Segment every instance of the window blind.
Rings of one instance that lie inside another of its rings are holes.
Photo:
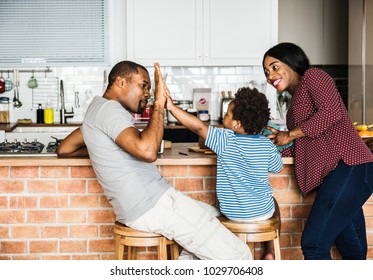
[[[108,65],[107,1],[103,0],[20,0],[0,0],[0,66],[51,66],[103,65]]]

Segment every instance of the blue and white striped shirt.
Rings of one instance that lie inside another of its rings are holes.
[[[244,220],[255,219],[264,216],[274,210],[274,202],[272,196],[272,189],[269,183],[268,172],[279,173],[282,168],[282,159],[276,147],[270,139],[260,134],[256,135],[251,135],[235,134],[232,130],[210,126],[208,132],[205,144],[217,154],[217,184],[216,188],[220,211],[229,219]]]

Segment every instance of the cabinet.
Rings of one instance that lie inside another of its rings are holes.
[[[261,65],[262,57],[265,51],[277,42],[277,28],[278,0],[263,0],[259,1],[253,0],[127,0],[127,58],[147,66],[153,65],[154,61],[158,61],[164,66],[188,66],[239,65]]]
[[[348,0],[279,0],[278,6],[279,14],[279,34],[278,36],[279,42],[292,42],[302,47],[313,65],[347,65],[348,61]]]
[[[348,86],[349,96],[349,106],[348,108],[351,119],[360,124],[366,124],[368,125],[373,123],[373,44],[373,0],[349,0],[349,63],[348,74],[349,82]]]

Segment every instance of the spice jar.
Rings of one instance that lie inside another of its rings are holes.
[[[10,99],[7,97],[0,97],[0,123],[10,123],[10,113],[9,115],[10,107]]]
[[[210,117],[208,110],[201,110],[198,112],[198,116],[201,121],[209,121]]]

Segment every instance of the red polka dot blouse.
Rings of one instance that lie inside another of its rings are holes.
[[[349,165],[356,165],[369,162],[373,162],[373,155],[367,146],[357,132],[350,118],[333,80],[327,73],[320,69],[314,68],[310,68],[305,73],[298,87],[292,96],[292,100],[286,117],[288,130],[292,130],[299,125],[305,136],[294,141],[294,145],[282,152],[283,156],[294,156],[295,175],[300,189],[304,196],[321,184],[324,177],[335,168],[340,160]]]

